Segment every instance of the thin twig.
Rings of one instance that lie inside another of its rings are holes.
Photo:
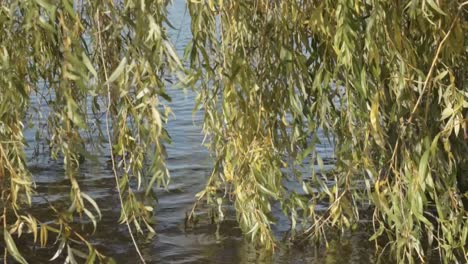
[[[443,46],[443,45],[452,31],[453,28],[456,22],[459,17],[460,11],[462,6],[468,2],[466,2],[462,4],[461,3],[460,8],[451,25],[447,33],[439,44],[438,49],[437,47],[436,53],[431,64],[431,66],[424,82],[424,85],[420,95],[416,103],[411,112],[410,117],[408,120],[408,124],[412,124],[411,123],[414,117],[414,115],[421,102],[423,96],[424,96],[425,92],[428,87],[429,81],[431,79],[432,73],[437,63],[438,58]],[[399,142],[401,138],[398,138],[397,142],[395,144],[394,149],[391,160],[390,159],[391,167],[393,167],[393,164],[396,157],[396,153],[399,145]],[[407,132],[406,131],[406,126],[404,126],[403,129],[403,133]],[[387,174],[387,176],[389,172],[388,170]],[[396,170],[396,168],[393,169]]]
[[[424,82],[424,85],[420,95],[411,113],[408,123],[411,123],[413,119],[415,113],[420,103],[425,92],[428,87],[429,80],[431,79],[432,73],[437,63],[438,58],[444,44],[451,32],[459,17],[460,11],[461,10],[459,10],[450,27],[447,33],[440,43],[437,49],[436,53],[434,57],[429,71]]]
[[[142,263],[147,263],[146,262],[138,246],[129,223],[128,217],[124,207],[124,204],[122,196],[122,192],[119,183],[119,179],[116,167],[116,163],[112,149],[113,144],[110,132],[110,128],[109,121],[111,109],[111,102],[112,104],[110,85],[108,81],[108,75],[107,70],[105,64],[105,59],[103,53],[103,48],[101,36],[101,29],[99,17],[99,9],[96,14],[96,18],[98,29],[98,40],[103,70],[104,72],[107,89],[107,96],[108,102],[107,100],[106,121],[106,132],[108,139],[108,143],[111,149],[110,153],[112,165],[113,172],[116,183],[116,187],[118,191],[121,208],[122,212],[124,216],[127,228],[133,244],[138,255]]]

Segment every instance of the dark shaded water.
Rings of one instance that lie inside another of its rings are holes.
[[[167,127],[173,142],[168,148],[168,164],[171,176],[171,182],[168,190],[157,189],[159,203],[155,204],[156,211],[154,219],[157,235],[151,239],[137,237],[143,254],[149,263],[365,263],[375,263],[373,244],[367,241],[369,235],[365,230],[339,238],[329,240],[329,247],[319,246],[308,246],[303,248],[289,247],[285,244],[281,245],[274,255],[269,255],[255,249],[242,237],[233,214],[228,214],[227,218],[219,227],[211,223],[206,210],[200,211],[200,221],[195,228],[185,230],[184,221],[185,215],[192,207],[195,194],[203,189],[211,169],[211,160],[206,149],[202,144],[203,136],[201,132],[202,113],[192,114],[194,94],[189,91],[185,92],[173,89],[169,91],[173,100],[170,105],[175,115],[170,121]],[[112,171],[105,164],[109,157],[104,155],[98,163],[87,162],[81,169],[80,183],[84,192],[90,194],[101,207],[103,218],[98,225],[98,231],[93,237],[93,241],[99,250],[113,257],[119,263],[136,263],[138,259],[125,226],[117,224],[119,213],[119,205]],[[62,164],[42,158],[31,162],[31,169],[35,177],[39,193],[49,200],[58,204],[62,201],[68,201],[69,182],[64,177]],[[190,37],[190,17],[185,11],[185,0],[176,0],[170,10],[170,20],[174,26],[181,29],[170,33],[178,51],[180,55]],[[55,246],[48,249],[38,249],[29,253],[27,258],[32,263],[45,263],[54,253]],[[285,218],[281,218],[275,226],[279,238],[289,227],[289,223]],[[320,150],[323,157],[332,157],[332,146],[324,144]],[[34,210],[40,213],[45,204],[43,199],[36,197]],[[29,134],[28,142],[34,145],[34,134]]]

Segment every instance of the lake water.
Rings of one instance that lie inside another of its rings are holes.
[[[201,131],[202,113],[191,114],[194,106],[194,92],[168,89],[173,101],[170,105],[175,115],[169,122],[167,128],[172,138],[173,144],[168,146],[168,165],[171,176],[171,182],[168,190],[157,189],[159,202],[154,205],[156,209],[154,220],[157,234],[151,240],[138,236],[138,242],[145,258],[150,263],[329,263],[375,263],[374,244],[367,241],[371,228],[365,228],[361,231],[338,238],[330,238],[328,249],[322,245],[312,245],[300,248],[281,244],[273,255],[255,249],[242,236],[233,214],[228,214],[227,218],[219,227],[211,222],[206,211],[200,210],[200,221],[195,228],[186,229],[184,225],[185,214],[192,208],[195,194],[202,190],[211,170],[211,159],[207,150],[202,144],[203,136]],[[119,263],[138,263],[138,257],[131,242],[126,226],[117,224],[119,216],[119,204],[113,174],[109,167],[104,165],[110,157],[103,155],[98,163],[86,162],[80,170],[80,183],[84,191],[92,196],[101,208],[104,217],[98,224],[98,230],[92,240],[99,250],[112,257]],[[46,156],[30,161],[30,166],[36,181],[38,193],[52,202],[59,204],[68,200],[68,181],[64,177],[62,162],[50,161]],[[170,10],[170,20],[177,29],[169,33],[180,55],[190,37],[190,16],[185,10],[185,0],[175,0]],[[55,251],[56,247],[41,249],[21,246],[28,249],[27,258],[31,263],[47,263]],[[33,211],[40,216],[47,217],[46,205],[43,199],[35,198]],[[287,219],[280,217],[274,229],[279,238],[290,227]],[[333,147],[324,144],[320,150],[324,157],[333,155]],[[29,144],[34,145],[34,135],[32,132],[27,135]],[[45,120],[35,120],[39,125]],[[32,148],[27,152],[32,155]]]

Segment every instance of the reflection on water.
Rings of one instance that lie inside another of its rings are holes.
[[[156,206],[155,220],[157,235],[151,239],[139,236],[138,240],[143,254],[149,263],[330,263],[374,263],[373,244],[367,241],[368,233],[364,231],[329,241],[329,247],[311,245],[303,248],[289,247],[282,243],[274,255],[265,254],[255,248],[243,239],[233,214],[228,214],[227,219],[218,226],[211,223],[207,212],[200,211],[200,220],[194,228],[186,229],[184,225],[185,213],[190,210],[196,193],[202,190],[211,169],[211,162],[208,152],[202,144],[203,136],[201,132],[202,113],[192,114],[194,94],[190,91],[173,90],[169,91],[173,100],[170,104],[175,115],[169,123],[167,128],[172,138],[172,145],[168,146],[168,165],[172,179],[168,190],[157,190],[159,202]],[[112,171],[105,164],[109,157],[104,154],[97,162],[85,162],[86,166],[82,166],[79,178],[83,191],[91,195],[101,207],[103,218],[96,233],[93,237],[93,243],[104,253],[114,257],[118,263],[134,263],[138,259],[125,226],[117,224],[119,216],[119,204]],[[68,182],[64,177],[62,164],[44,157],[31,161],[31,169],[35,177],[39,195],[34,200],[34,212],[45,217],[49,213],[41,196],[45,197],[59,208],[61,201],[67,201],[69,189]],[[176,0],[170,10],[170,20],[175,27],[181,27],[176,31],[170,32],[178,52],[182,53],[187,42],[190,38],[189,17],[185,10],[185,1]],[[47,249],[39,249],[31,248],[28,259],[35,263],[47,262],[54,253],[55,246]],[[279,238],[290,227],[286,218],[280,218],[274,228]],[[333,147],[325,145],[320,150],[324,157],[331,155]],[[31,132],[28,136],[28,142],[33,146],[34,136]],[[86,226],[83,230],[92,230]]]

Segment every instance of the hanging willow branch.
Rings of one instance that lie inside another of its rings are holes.
[[[28,230],[42,247],[49,243],[49,232],[59,241],[54,259],[60,257],[66,247],[65,262],[75,263],[78,256],[89,263],[109,261],[75,228],[78,218],[97,227],[101,214],[97,203],[81,189],[78,174],[83,161],[93,157],[92,153],[105,153],[110,156],[122,209],[120,222],[126,224],[130,232],[154,232],[151,220],[153,207],[140,196],[151,196],[153,184],[166,185],[169,177],[165,164],[165,143],[170,141],[164,126],[168,113],[165,77],[172,73],[199,92],[197,102],[205,114],[204,130],[210,140],[215,161],[212,175],[198,198],[207,200],[219,209],[218,221],[222,221],[226,194],[232,197],[241,230],[259,246],[273,250],[278,242],[271,229],[277,218],[272,208],[278,205],[290,220],[293,242],[324,238],[330,229],[355,229],[364,215],[372,215],[375,231],[371,241],[385,237],[396,260],[403,263],[426,259],[426,249],[437,249],[445,263],[467,263],[468,205],[468,143],[467,28],[467,2],[423,0],[342,0],[302,1],[294,0],[188,1],[192,38],[185,51],[191,73],[185,78],[179,76],[182,66],[167,37],[166,1],[134,1],[9,0],[0,2],[0,151],[1,219],[6,261],[9,255],[22,264],[26,262],[14,240]],[[63,161],[70,188],[70,201],[67,209],[61,210],[50,204],[54,219],[40,219],[29,213],[35,188],[33,176],[28,170],[25,152],[25,121],[42,116],[47,118],[46,132],[33,123],[38,133],[38,140],[48,145],[50,157]],[[326,157],[320,148],[327,141],[334,146],[334,157]],[[47,106],[42,112],[32,108],[34,99]],[[334,170],[326,170],[324,159],[334,159]],[[311,174],[302,174],[299,168],[309,163]],[[299,187],[286,189],[285,182]]]
[[[93,198],[81,190],[78,176],[80,164],[95,153],[107,152],[111,157],[122,207],[120,222],[127,224],[133,238],[133,230],[154,232],[151,219],[153,208],[148,198],[153,197],[152,185],[166,185],[169,177],[165,164],[165,144],[169,139],[164,127],[169,110],[163,100],[170,99],[165,92],[165,76],[170,72],[180,71],[181,64],[168,40],[166,28],[166,1],[64,1],[2,1],[0,12],[1,42],[0,91],[0,181],[2,185],[3,233],[6,246],[5,261],[8,254],[21,263],[26,263],[10,234],[21,235],[26,228],[44,247],[48,241],[48,233],[54,233],[59,244],[54,260],[67,248],[66,262],[76,263],[76,257],[85,258],[89,264],[97,257],[101,261],[107,261],[78,230],[74,230],[76,215],[85,222],[90,221],[96,229],[101,215],[98,205]],[[38,140],[48,143],[51,156],[56,159],[63,159],[66,177],[70,184],[70,207],[63,212],[52,207],[57,219],[44,219],[42,223],[35,216],[28,213],[34,188],[32,177],[27,168],[24,151],[23,121],[27,115],[35,115],[30,106],[30,98],[39,98],[38,105],[46,105],[41,114],[46,114],[48,131]],[[82,249],[88,250],[87,254],[80,253]]]
[[[351,0],[327,1],[277,1],[263,0],[241,1],[208,1],[189,3],[193,39],[187,51],[200,92],[199,101],[205,111],[205,132],[212,137],[212,148],[216,155],[216,166],[206,189],[199,194],[211,201],[219,201],[217,189],[224,188],[233,195],[239,222],[244,233],[269,249],[275,246],[275,240],[270,227],[275,221],[271,208],[278,201],[291,222],[294,231],[299,211],[303,212],[301,233],[293,240],[324,236],[326,227],[354,229],[364,211],[373,209],[375,232],[371,239],[376,239],[385,234],[396,259],[403,263],[425,259],[424,241],[428,241],[429,247],[437,248],[446,262],[467,260],[466,244],[468,229],[468,214],[463,204],[467,197],[467,142],[460,131],[467,128],[466,115],[468,105],[466,36],[467,16],[466,3],[454,1],[355,1]],[[336,168],[332,171],[324,171],[322,155],[317,148],[320,133],[335,143]],[[311,174],[291,178],[295,171],[287,166],[291,158],[296,158],[296,167],[304,162],[314,165]],[[296,181],[304,190],[285,190],[284,181]],[[327,206],[325,212],[315,210],[317,205]]]

